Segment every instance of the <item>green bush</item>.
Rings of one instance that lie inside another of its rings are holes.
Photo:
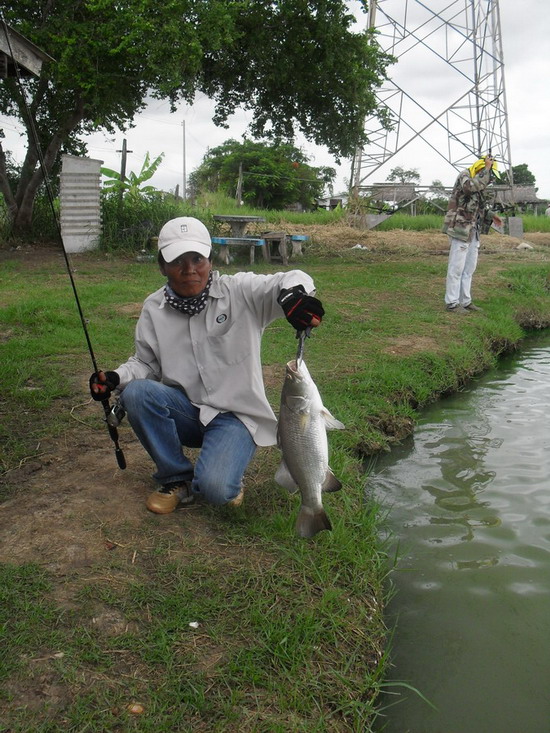
[[[239,206],[234,199],[218,193],[203,193],[195,203],[176,199],[173,195],[160,192],[154,192],[138,197],[125,197],[121,200],[117,194],[103,194],[102,199],[102,225],[101,248],[107,251],[127,251],[133,253],[148,247],[150,238],[156,236],[165,222],[179,216],[193,216],[201,220],[211,232],[216,233],[217,226],[212,217],[216,214],[259,216],[265,218],[266,228],[286,227],[284,225],[324,225],[337,222],[345,217],[346,213],[342,208],[332,211],[320,210],[313,212],[298,212],[259,210],[245,205]]]
[[[177,199],[172,195],[155,192],[136,197],[120,199],[117,194],[104,194],[101,201],[102,215],[102,234],[100,242],[101,248],[108,251],[126,251],[134,253],[148,247],[150,238],[157,235],[163,224],[170,219],[180,216],[195,215],[188,202]]]

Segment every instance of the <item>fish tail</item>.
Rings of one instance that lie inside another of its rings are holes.
[[[331,530],[332,526],[328,517],[323,508],[315,510],[302,506],[299,512],[296,523],[296,531],[299,536],[305,538],[310,538],[314,536],[319,532],[323,530]]]

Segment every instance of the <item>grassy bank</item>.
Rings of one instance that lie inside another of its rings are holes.
[[[505,251],[482,256],[474,285],[484,312],[461,317],[446,313],[442,304],[446,258],[385,247],[371,252],[338,251],[338,256],[295,263],[313,275],[328,316],[306,345],[306,360],[327,406],[347,429],[329,434],[332,466],[345,488],[324,502],[335,528],[310,541],[297,540],[292,530],[298,502],[272,482],[279,455],[275,448],[259,451],[248,473],[245,505],[236,511],[197,507],[165,517],[147,515],[142,501],[150,489],[151,466],[125,425],[120,438],[128,458],[128,470],[118,471],[98,406],[87,401],[89,358],[61,256],[28,250],[4,255],[0,277],[2,389],[1,418],[4,514],[0,545],[1,574],[0,633],[4,652],[0,666],[0,726],[15,731],[369,731],[388,658],[383,613],[389,563],[377,538],[378,509],[364,498],[364,465],[412,431],[419,406],[457,389],[475,374],[493,365],[501,352],[517,348],[530,329],[550,326],[549,261],[545,248],[521,254]],[[133,330],[143,297],[163,282],[154,265],[113,256],[79,255],[71,259],[97,359],[103,368],[115,367],[131,353]],[[296,343],[289,325],[280,320],[265,332],[263,357],[268,395],[277,409],[285,362],[294,356]],[[278,266],[259,263],[255,271],[274,272]],[[247,269],[245,262],[226,270]]]

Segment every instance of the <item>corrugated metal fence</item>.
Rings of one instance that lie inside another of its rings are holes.
[[[101,175],[100,170],[103,161],[75,156],[62,155],[62,165],[60,195],[60,211],[61,229],[64,245],[67,252],[74,253],[89,250],[98,246],[101,229],[100,184]]]

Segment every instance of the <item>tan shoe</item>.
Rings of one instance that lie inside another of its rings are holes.
[[[150,511],[160,514],[167,514],[173,512],[180,503],[187,505],[194,502],[194,496],[191,492],[189,483],[185,482],[176,482],[178,483],[169,484],[151,493],[146,500],[146,506]]]
[[[242,484],[239,492],[236,497],[235,497],[226,504],[229,506],[236,507],[240,506],[243,502],[244,496],[244,488]]]

